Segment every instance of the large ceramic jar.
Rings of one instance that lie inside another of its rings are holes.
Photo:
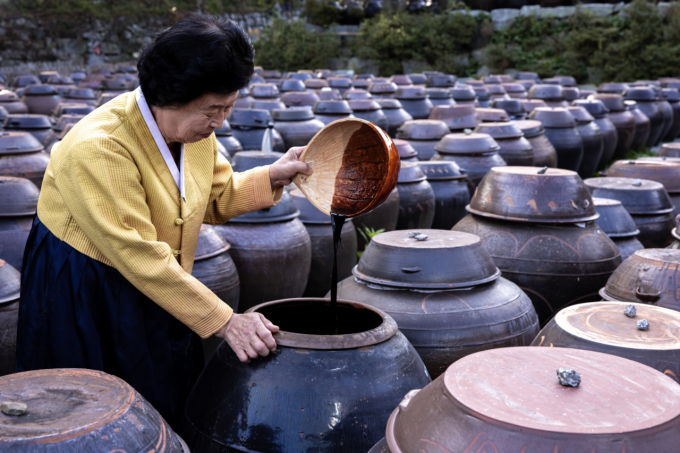
[[[399,215],[396,228],[398,230],[431,228],[434,219],[435,203],[435,196],[432,188],[425,175],[420,168],[418,163],[412,162],[402,162],[397,185],[397,189],[399,193]]]
[[[352,88],[352,80],[348,78],[338,77],[331,77],[326,79],[329,87],[333,89],[337,89],[342,95],[346,91]]]
[[[49,369],[17,373],[0,378],[0,398],[4,401],[22,402],[28,406],[25,415],[1,415],[0,443],[4,450],[40,453],[57,452],[76,452],[181,453],[189,451],[187,446],[162,417],[139,393],[123,380],[100,371],[81,369]]]
[[[317,120],[322,122],[325,125],[329,124],[334,121],[341,119],[354,118],[353,114],[348,102],[344,100],[339,100],[335,101],[317,101],[313,107],[313,112]]]
[[[510,98],[519,99],[524,99],[528,98],[528,94],[525,88],[522,84],[513,82],[503,83],[501,84]]]
[[[422,242],[410,236],[416,231],[399,231],[380,234],[372,240],[350,277],[339,284],[338,297],[365,303],[384,311],[395,319],[401,331],[415,347],[433,379],[443,373],[450,364],[470,354],[486,349],[529,345],[539,330],[538,318],[529,297],[514,284],[500,277],[500,272],[482,246],[479,238],[467,233],[439,230],[417,230],[428,238]],[[466,266],[456,266],[460,262],[465,262]]]
[[[48,154],[43,151],[43,147],[38,140],[30,134],[25,132],[3,131],[0,134],[0,176],[12,176],[26,178],[40,188],[50,159]]]
[[[69,103],[81,103],[90,105],[95,106],[97,99],[95,92],[91,89],[87,88],[72,88],[67,91],[63,98],[62,102]]]
[[[405,122],[413,120],[413,118],[407,111],[403,109],[400,101],[396,99],[383,98],[385,99],[376,99],[376,101],[380,106],[387,120],[387,132],[390,137],[395,138],[398,130]]]
[[[16,367],[16,350],[17,330],[20,295],[20,273],[11,265],[0,258],[0,376],[3,376],[15,373]]]
[[[38,188],[27,179],[7,176],[0,176],[0,257],[16,269],[22,268],[24,250],[36,211],[39,194]]]
[[[50,115],[56,106],[62,101],[58,91],[52,85],[33,85],[26,88],[23,93],[22,100],[26,105],[30,113],[48,115]]]
[[[662,132],[664,127],[664,115],[659,109],[657,102],[657,96],[653,89],[648,87],[633,87],[626,91],[624,95],[626,100],[632,100],[637,102],[638,109],[650,119],[650,134],[645,146],[651,147],[655,145],[660,141]]]
[[[576,121],[566,108],[559,108],[539,107],[532,112],[529,117],[542,123],[545,129],[545,134],[548,139],[555,148],[557,153],[557,167],[574,171],[578,171],[582,162],[584,153],[583,141],[576,127]]]
[[[617,131],[617,144],[611,160],[615,160],[622,159],[633,145],[636,133],[637,121],[635,117],[626,104],[622,96],[618,94],[599,94],[589,97],[592,99],[596,99],[601,101],[609,111],[608,116],[609,120],[613,123]]]
[[[676,88],[665,88],[662,90],[673,111],[673,122],[667,134],[663,138],[662,142],[673,142],[680,134],[680,91]]]
[[[454,86],[456,82],[457,78],[453,75],[439,74],[431,74],[427,76],[426,86],[429,87],[446,88],[450,88]]]
[[[477,104],[479,107],[486,108],[490,107],[491,103],[492,97],[490,90],[485,86],[479,87],[472,87],[475,92]],[[497,87],[501,88],[499,85]]]
[[[389,82],[385,82],[373,81],[369,87],[369,91],[371,95],[375,98],[393,98],[395,93],[397,92],[398,87],[396,84]]]
[[[274,122],[274,127],[279,133],[283,139],[285,150],[297,146],[306,146],[313,137],[324,127],[324,123],[316,119],[311,109],[276,109],[272,111],[272,115]]]
[[[14,88],[24,88],[28,86],[35,85],[40,85],[41,83],[38,77],[32,74],[19,74],[13,78],[10,82],[10,86]]]
[[[667,99],[667,94],[664,90],[660,88],[654,87],[654,91],[657,97],[656,102],[660,112],[663,116],[663,125],[661,133],[658,140],[657,145],[664,139],[671,129],[673,125],[674,121],[674,112],[673,108]]]
[[[473,133],[469,131],[466,133],[446,134],[435,146],[437,153],[433,158],[432,161],[447,160],[454,161],[466,174],[475,185],[478,184],[491,168],[501,166],[507,165],[499,153],[500,147],[492,137],[486,134]]]
[[[446,105],[455,105],[455,101],[453,99],[449,90],[445,88],[427,88],[426,91],[428,97],[433,106]]]
[[[496,123],[481,123],[474,132],[488,134],[497,142],[500,147],[499,153],[508,166],[534,166],[534,152],[533,147],[529,141],[525,138],[523,133],[514,122],[500,122]]]
[[[443,121],[449,128],[450,132],[462,132],[466,129],[472,130],[477,127],[480,121],[477,111],[473,105],[467,104],[462,105],[440,106],[435,106],[430,114],[429,119]]]
[[[566,100],[564,94],[563,87],[559,85],[538,84],[533,86],[529,89],[528,96],[531,99],[535,99],[544,101],[548,107],[566,107],[569,105]]]
[[[19,97],[13,92],[8,90],[4,90],[0,89],[0,107],[3,107],[7,112],[11,114],[28,113],[28,108],[25,103],[21,101]]]
[[[576,129],[582,139],[583,145],[583,158],[578,170],[579,175],[583,178],[588,178],[593,176],[602,157],[604,146],[604,138],[592,115],[584,108],[579,106],[573,106],[566,108],[576,121]]]
[[[532,120],[525,120],[521,121],[516,121],[515,124],[524,134],[524,138],[526,138],[532,146],[534,153],[534,166],[541,167],[548,166],[546,167],[557,168],[557,153],[554,147],[550,142],[545,135],[545,129],[540,121]]]
[[[599,217],[595,222],[612,240],[617,246],[621,254],[622,260],[625,260],[636,251],[645,248],[637,238],[640,232],[630,214],[619,200],[592,197]]]
[[[320,99],[315,93],[311,91],[299,92],[294,91],[285,93],[281,96],[281,100],[285,105],[285,106],[290,108],[305,107],[312,108]]]
[[[394,320],[382,311],[358,302],[338,301],[337,309],[333,310],[328,299],[296,299],[271,302],[252,308],[280,327],[280,332],[276,334],[277,350],[249,364],[241,363],[228,345],[224,342],[206,365],[187,402],[180,431],[194,453],[222,451],[243,451],[263,453],[323,452],[334,453],[365,452],[382,437],[389,414],[409,390],[427,385],[430,379],[422,361],[413,347],[399,330]]]
[[[227,120],[225,120],[222,127],[215,130],[216,139],[219,144],[223,147],[227,154],[224,156],[229,159],[232,156],[239,152],[243,151],[243,148],[240,142],[234,137],[232,128]]]
[[[601,159],[597,167],[597,171],[603,171],[612,160],[618,144],[618,132],[615,125],[609,118],[609,111],[600,100],[595,99],[575,100],[572,105],[585,108],[593,117],[595,123],[599,128],[603,136],[604,146]]]
[[[497,99],[492,102],[491,106],[494,108],[503,109],[508,115],[510,120],[523,120],[527,114],[520,100],[518,99]]]
[[[406,86],[408,87],[400,87],[394,95],[395,99],[399,100],[402,105],[402,108],[407,112],[415,119],[427,119],[434,106],[428,97],[424,87]]]
[[[658,182],[662,184],[668,193],[674,207],[673,213],[673,217],[677,216],[680,212],[680,159],[675,158],[655,157],[644,157],[637,160],[628,160],[618,161],[613,164],[608,171],[608,176],[616,177],[639,178]]]
[[[214,227],[231,246],[230,254],[236,265],[240,280],[239,310],[244,311],[258,304],[275,299],[301,297],[306,287],[311,265],[312,251],[310,236],[302,223],[298,218],[299,212],[289,194],[284,190],[281,201],[274,207],[239,216],[222,225]]]
[[[52,125],[47,115],[37,114],[10,114],[5,121],[3,127],[6,131],[20,131],[27,132],[34,136],[39,142],[42,142],[52,129]]]
[[[419,166],[433,189],[435,200],[434,218],[431,228],[436,229],[449,230],[461,219],[467,214],[466,207],[470,200],[471,193],[474,192],[474,186],[470,180],[455,162],[442,160],[421,162]]]
[[[450,92],[454,101],[458,104],[470,104],[475,105],[477,104],[476,93],[472,87],[468,85],[459,85],[450,89]]]
[[[397,130],[397,138],[408,141],[418,153],[418,159],[424,161],[430,160],[435,154],[435,146],[445,135],[449,133],[449,129],[445,122],[437,120],[414,120],[407,121]]]
[[[384,202],[370,212],[358,215],[352,219],[357,233],[358,250],[364,250],[368,242],[365,236],[366,230],[375,231],[382,230],[386,232],[396,230],[399,214],[399,190],[395,187]],[[359,232],[364,231],[364,236]]]
[[[518,347],[485,351],[463,358],[451,366],[444,374],[422,390],[410,392],[395,409],[387,423],[386,438],[371,451],[389,453],[412,452],[513,452],[581,452],[620,453],[624,451],[671,451],[679,441],[680,417],[676,408],[680,401],[680,385],[648,366],[619,357],[592,351],[562,348]],[[566,367],[576,370],[584,380],[578,388],[561,385],[555,370]]]
[[[249,86],[250,95],[257,100],[262,100],[266,99],[273,100],[279,100],[280,96],[280,93],[276,85],[271,83],[254,83]]]
[[[312,246],[312,262],[306,288],[303,297],[324,297],[331,289],[333,264],[334,266],[333,233],[331,226],[331,218],[314,207],[300,190],[294,189],[289,192],[300,213],[299,218],[303,223],[309,234]],[[357,261],[357,234],[352,219],[346,219],[341,232],[341,241],[338,247],[337,264],[337,270],[338,280],[342,280],[350,276],[353,268]]]
[[[639,231],[638,239],[647,248],[658,248],[666,246],[672,242],[671,230],[675,227],[672,213],[674,208],[672,201],[663,185],[655,181],[620,177],[608,177],[604,178],[592,178],[585,181],[593,196],[601,198],[609,198],[619,200],[631,215]]]
[[[282,137],[276,129],[273,129],[273,121],[271,115],[267,110],[252,109],[238,109],[234,108],[227,119],[232,129],[233,135],[241,144],[244,150],[261,150],[264,136],[267,132],[268,126],[272,128],[272,134],[273,150],[279,152],[285,152],[286,150]]]
[[[386,116],[383,112],[380,105],[374,99],[366,99],[364,100],[353,100],[348,102],[353,112],[354,117],[366,120],[374,124],[382,129],[386,132],[388,132],[388,121]]]
[[[472,213],[454,226],[454,231],[462,231],[478,235],[505,277],[520,286],[531,299],[543,324],[563,307],[597,297],[597,291],[621,262],[619,250],[607,235],[593,222],[598,216],[588,189],[576,172],[560,169],[539,169],[535,167],[500,167],[491,170],[478,187],[468,209]]]

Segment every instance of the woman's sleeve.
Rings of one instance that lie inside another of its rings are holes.
[[[213,183],[205,216],[204,223],[213,224],[222,224],[234,217],[250,212],[274,206],[280,200],[284,189],[282,187],[272,192],[269,174],[269,166],[258,167],[244,172],[235,173],[226,159],[217,150],[216,142],[215,140],[214,153],[215,159],[213,179]]]
[[[63,196],[66,206],[78,226],[88,238],[125,278],[143,293],[203,338],[209,337],[225,325],[232,315],[232,309],[201,283],[183,269],[173,255],[171,247],[167,243],[156,240],[157,236],[146,200],[146,195],[137,166],[124,147],[109,137],[93,137],[73,144],[56,177],[56,185]]]

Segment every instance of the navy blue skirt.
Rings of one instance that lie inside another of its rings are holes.
[[[201,338],[139,291],[114,268],[84,255],[52,234],[36,217],[26,245],[22,275],[17,345],[17,371],[57,368],[84,368],[103,371],[121,378],[131,385],[158,410],[171,426],[176,427],[188,395],[203,367],[203,351]]]

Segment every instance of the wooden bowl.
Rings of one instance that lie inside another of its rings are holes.
[[[315,172],[310,176],[299,174],[292,178],[296,185],[317,209],[329,215],[335,213],[351,217],[368,212],[380,205],[396,186],[400,168],[399,154],[391,138],[381,129],[372,123],[358,118],[349,118],[330,123],[315,135],[301,155],[299,160],[310,164]]]

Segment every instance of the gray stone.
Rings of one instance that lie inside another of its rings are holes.
[[[593,3],[589,4],[578,4],[577,9],[586,11],[590,13],[595,16],[608,16],[614,13],[614,4],[604,4]]]
[[[483,65],[477,70],[476,75],[479,78],[487,76],[490,74],[490,70],[489,69],[486,65]]]
[[[409,238],[414,238],[422,233],[418,231],[413,231],[408,233]]]
[[[540,5],[525,5],[521,7],[520,11],[520,15],[525,16],[533,16],[538,15],[538,13],[541,9]]]
[[[576,7],[572,6],[565,6],[542,8],[540,6],[536,9],[532,10],[532,14],[538,17],[551,18],[563,18],[573,16],[576,12]]]
[[[491,11],[491,15],[495,31],[496,30],[500,30],[510,26],[520,14],[520,10],[516,9],[510,9],[502,8]]]
[[[0,404],[0,411],[7,415],[13,416],[17,416],[24,415],[27,411],[27,405],[23,403],[17,402],[5,401]]]
[[[581,377],[579,373],[572,369],[557,368],[557,373],[558,379],[561,385],[565,386],[578,387],[581,382]]]
[[[632,304],[628,304],[624,309],[624,314],[629,317],[633,319],[636,315],[636,309],[634,305]]]
[[[637,329],[642,331],[646,331],[648,330],[650,326],[648,321],[645,319],[643,319],[637,322]]]
[[[660,13],[665,16],[668,15],[673,4],[668,2],[659,2],[658,4],[657,2],[657,7]]]
[[[421,234],[423,233],[416,235],[415,238],[418,241],[424,241],[428,239],[428,236],[425,234]]]

